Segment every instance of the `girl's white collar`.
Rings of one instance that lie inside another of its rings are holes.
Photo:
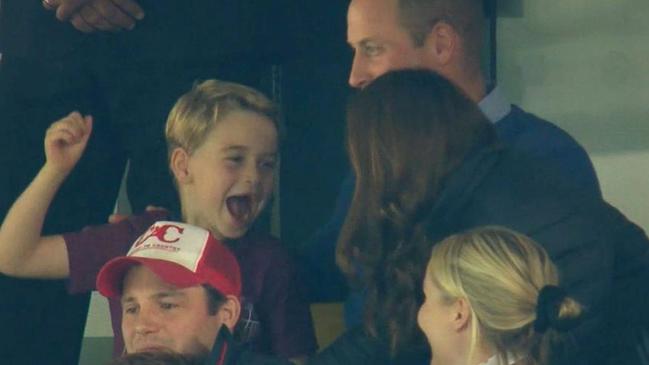
[[[484,362],[479,365],[512,365],[514,364],[523,358],[523,356],[518,356],[512,353],[508,353],[507,356],[508,360],[507,364],[503,364],[501,361],[501,356],[500,358],[497,354],[491,357],[485,362]]]

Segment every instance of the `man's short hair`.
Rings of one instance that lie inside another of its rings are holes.
[[[181,147],[191,154],[202,145],[209,133],[219,121],[226,117],[229,113],[237,111],[247,111],[257,113],[267,117],[278,127],[277,123],[278,115],[275,105],[262,93],[252,88],[240,84],[212,79],[195,84],[191,90],[180,97],[169,114],[166,124],[165,132],[169,157],[176,147]]]
[[[216,289],[208,285],[202,284],[203,288],[205,289],[207,300],[207,307],[209,315],[215,315],[221,307],[227,300],[225,296],[220,292]]]
[[[484,20],[483,11],[484,7],[483,0],[396,0],[398,6],[400,23],[410,34],[415,45],[422,46],[428,34],[438,22],[442,21],[452,26],[463,39],[469,56],[479,58],[484,39]]]

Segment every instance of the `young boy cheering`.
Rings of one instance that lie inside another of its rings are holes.
[[[295,278],[295,268],[287,253],[275,239],[247,232],[269,200],[273,189],[278,140],[275,109],[272,103],[259,92],[238,84],[209,80],[198,85],[180,98],[170,113],[166,128],[170,169],[174,176],[180,197],[183,221],[208,229],[219,239],[229,244],[240,262],[243,279],[243,320],[239,323],[238,335],[257,350],[300,361],[316,350],[316,344],[308,307]],[[52,125],[45,136],[46,163],[30,185],[10,209],[0,230],[0,272],[13,276],[37,278],[69,278],[69,292],[76,293],[94,290],[98,270],[108,261],[127,252],[130,244],[155,221],[168,218],[166,211],[148,212],[119,223],[91,228],[75,233],[42,237],[40,233],[47,210],[58,188],[81,157],[92,129],[92,118],[75,112]],[[123,347],[120,325],[121,311],[117,302],[111,301],[112,324],[115,335],[115,353],[120,354]]]

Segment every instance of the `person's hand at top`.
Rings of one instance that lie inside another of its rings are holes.
[[[46,158],[46,162],[44,168],[60,176],[66,176],[74,167],[81,157],[86,146],[92,130],[92,125],[93,121],[91,115],[83,116],[76,111],[53,123],[46,132],[44,143]]]
[[[76,29],[85,33],[90,33],[96,31],[109,31],[114,32],[124,30],[130,30],[134,28],[137,21],[143,19],[144,15],[144,11],[136,1],[132,0],[43,0],[42,3],[45,8],[49,10],[56,11],[56,16],[59,20],[70,22]]]

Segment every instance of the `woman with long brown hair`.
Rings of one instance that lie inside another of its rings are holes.
[[[442,188],[444,178],[459,165],[474,146],[480,143],[490,146],[496,146],[496,137],[489,123],[476,106],[456,88],[440,76],[426,71],[402,71],[384,76],[357,95],[349,104],[347,116],[347,147],[356,178],[356,187],[351,206],[340,236],[337,255],[339,266],[354,280],[367,281],[369,285],[367,323],[372,332],[376,331],[375,327],[384,315],[397,319],[400,325],[390,324],[389,332],[393,334],[391,347],[395,349],[406,335],[416,327],[415,315],[419,302],[416,297],[402,295],[405,288],[414,289],[421,263],[414,262],[413,257],[426,261],[428,247],[419,247],[408,244],[414,231],[430,212]],[[354,269],[361,269],[362,275],[353,275]],[[382,310],[381,306],[392,309],[388,311]]]
[[[403,70],[386,73],[351,98],[347,116],[347,148],[356,179],[355,193],[337,245],[337,263],[348,278],[353,290],[364,296],[364,327],[353,335],[367,336],[368,341],[361,341],[367,349],[348,356],[339,350],[347,344],[359,342],[348,334],[323,353],[321,363],[376,363],[384,353],[394,363],[406,363],[411,355],[420,359],[426,357],[423,337],[416,324],[416,314],[423,300],[421,282],[432,244],[452,234],[483,225],[500,225],[527,235],[543,246],[557,265],[566,290],[589,310],[583,324],[571,333],[573,346],[556,352],[559,363],[588,364],[610,355],[619,356],[621,347],[631,343],[623,330],[613,339],[602,336],[604,330],[615,330],[617,321],[632,310],[639,319],[646,320],[647,291],[642,284],[649,266],[649,242],[644,232],[600,199],[590,196],[556,172],[554,167],[528,157],[517,151],[516,146],[502,146],[493,128],[474,103],[446,79],[432,72],[423,70]]]

